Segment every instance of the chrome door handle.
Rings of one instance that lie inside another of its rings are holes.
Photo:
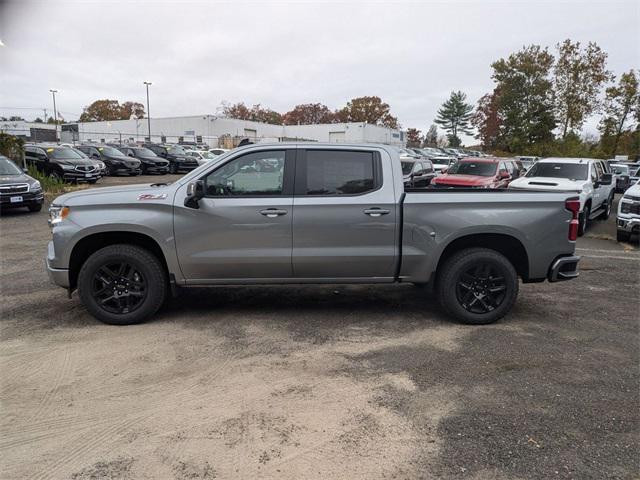
[[[276,218],[276,217],[284,215],[288,213],[287,210],[278,209],[272,208],[268,208],[270,209],[264,209],[259,211],[260,214],[267,217],[272,218]]]
[[[390,210],[382,209],[375,207],[377,208],[372,208],[364,210],[364,213],[372,217],[379,217],[390,213]]]

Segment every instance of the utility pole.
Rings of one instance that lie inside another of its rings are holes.
[[[53,98],[54,118],[55,138],[56,144],[58,141],[57,120],[57,113],[55,95],[58,91],[54,89],[49,89],[52,94]]]
[[[147,112],[148,126],[148,130],[149,142],[151,142],[151,129],[150,118],[149,97],[149,86],[153,84],[150,82],[145,81],[142,83],[144,83],[146,87],[147,105]]]

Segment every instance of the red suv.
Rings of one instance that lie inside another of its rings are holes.
[[[438,176],[432,180],[431,184],[437,188],[488,188],[493,189],[502,188],[506,188],[511,181],[519,177],[523,171],[516,160],[511,159],[489,158],[463,158],[447,169],[445,174]]]

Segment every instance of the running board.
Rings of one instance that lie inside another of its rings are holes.
[[[592,211],[589,217],[589,220],[593,220],[598,218],[600,215],[606,211],[606,207],[602,207],[595,211]]]

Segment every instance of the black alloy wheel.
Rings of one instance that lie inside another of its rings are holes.
[[[505,299],[507,287],[504,276],[502,276],[496,267],[489,262],[475,264],[461,273],[456,282],[456,296],[462,307],[469,312],[479,314],[489,313],[499,307]]]
[[[133,312],[143,304],[148,292],[147,281],[139,270],[133,265],[126,261],[106,263],[96,270],[92,279],[91,294],[96,303],[103,309],[110,313],[117,314],[125,314]]]

